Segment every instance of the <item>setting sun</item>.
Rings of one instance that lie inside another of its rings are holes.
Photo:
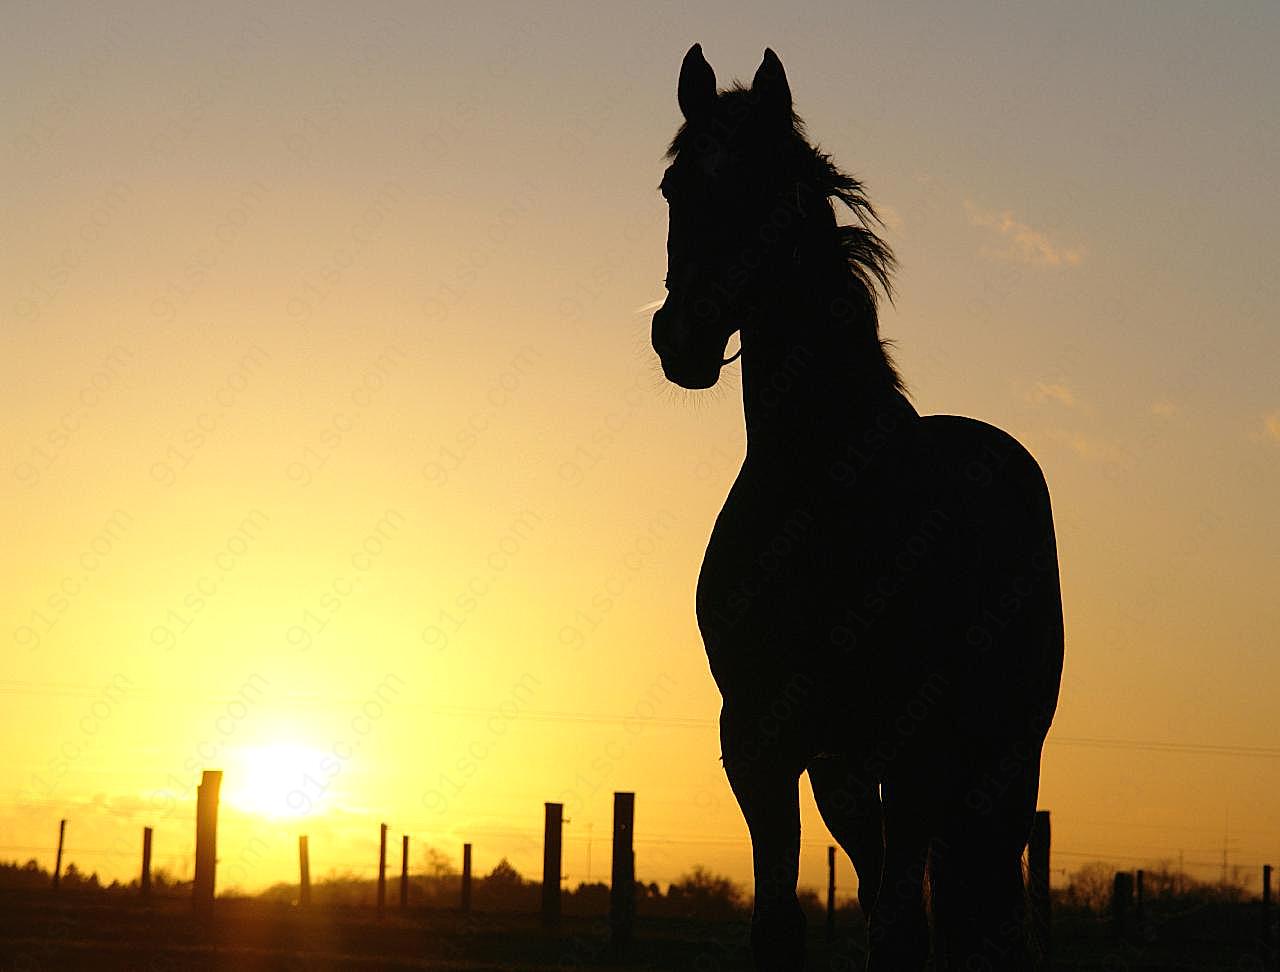
[[[318,750],[298,743],[280,741],[263,745],[242,747],[229,754],[227,784],[222,796],[225,801],[243,812],[273,819],[309,816],[324,810],[324,790],[317,781],[324,778],[326,761],[334,758]]]

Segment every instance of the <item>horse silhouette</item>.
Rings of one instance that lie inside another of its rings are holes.
[[[863,187],[806,140],[780,60],[768,49],[752,83],[717,92],[714,72],[696,44],[684,58],[677,89],[684,122],[671,144],[660,189],[669,205],[667,297],[652,320],[652,343],[668,380],[691,390],[716,384],[731,334],[739,331],[747,454],[711,533],[697,587],[696,612],[714,678],[723,696],[720,730],[723,766],[751,833],[755,881],[751,941],[758,970],[798,970],[804,965],[804,918],[796,897],[800,835],[798,777],[808,771],[820,814],[857,869],[860,905],[869,922],[869,970],[920,970],[933,950],[935,969],[1029,969],[1022,857],[1035,815],[1042,746],[1057,704],[1063,657],[1063,626],[1056,549],[1047,484],[1034,458],[1007,433],[972,418],[918,415],[878,334],[877,293],[889,294],[894,260]],[[853,225],[838,224],[833,200],[852,212]]]

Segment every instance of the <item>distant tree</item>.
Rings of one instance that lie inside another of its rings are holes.
[[[564,896],[564,908],[566,913],[578,915],[602,915],[608,912],[611,894],[609,885],[602,882],[587,883],[582,881],[573,891]]]
[[[741,889],[727,877],[716,874],[698,864],[691,872],[669,886],[666,898],[669,909],[673,913],[697,918],[720,919],[733,917],[744,908],[745,897]]]
[[[447,855],[432,845],[425,845],[423,849],[423,871],[430,878],[441,878],[454,876],[459,873],[452,861]]]
[[[1072,907],[1084,908],[1100,914],[1109,909],[1116,868],[1103,862],[1091,862],[1085,864],[1070,874],[1062,896],[1065,904]]]
[[[509,887],[518,888],[525,884],[524,879],[504,856],[487,876],[482,879],[485,883],[493,887]]]
[[[1171,862],[1161,862],[1146,868],[1144,875],[1144,894],[1150,898],[1171,898],[1183,892],[1190,884],[1186,877],[1173,869]]]
[[[190,889],[192,883],[188,880],[183,880],[174,876],[171,872],[163,868],[154,868],[152,874],[152,888],[153,894],[164,896],[176,896]]]
[[[28,888],[47,887],[52,875],[42,869],[36,860],[32,859],[21,865],[16,861],[0,863],[0,886],[12,888]]]
[[[800,888],[797,892],[797,899],[802,909],[809,917],[811,921],[825,914],[825,897],[821,898],[816,890],[809,888]]]
[[[297,901],[298,895],[298,885],[290,882],[278,882],[261,891],[257,897],[262,900],[284,904],[289,904]]]
[[[1248,873],[1239,866],[1233,866],[1230,876],[1217,882],[1214,886],[1216,892],[1214,896],[1219,900],[1231,903],[1238,903],[1247,897]]]
[[[473,904],[480,910],[507,911],[532,911],[537,909],[540,884],[525,880],[507,859],[503,858],[473,889]]]

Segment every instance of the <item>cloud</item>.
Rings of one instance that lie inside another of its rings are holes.
[[[1280,409],[1265,416],[1263,423],[1263,427],[1266,437],[1275,442],[1280,443]]]
[[[1083,249],[1061,247],[1055,244],[1043,233],[1016,219],[1010,210],[997,212],[982,209],[969,200],[965,200],[964,205],[970,224],[976,227],[992,230],[1008,241],[1006,248],[990,250],[996,256],[1032,265],[1045,266],[1076,266],[1084,259]]]
[[[1171,417],[1177,413],[1179,407],[1174,403],[1166,399],[1162,399],[1152,403],[1149,410],[1151,414],[1157,416],[1165,418]]]
[[[1031,394],[1031,400],[1039,405],[1048,402],[1056,402],[1067,408],[1073,408],[1077,403],[1076,395],[1066,385],[1059,383],[1050,383],[1038,382],[1034,390]]]
[[[1109,465],[1126,466],[1130,464],[1131,456],[1125,449],[1116,443],[1101,438],[1089,436],[1076,432],[1058,429],[1049,431],[1049,437],[1065,445],[1080,458],[1087,462]]]
[[[892,206],[885,204],[877,204],[876,211],[879,216],[882,223],[891,230],[897,232],[902,231],[904,224],[901,214]]]

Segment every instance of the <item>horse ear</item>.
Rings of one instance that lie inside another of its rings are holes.
[[[771,114],[790,116],[792,108],[792,96],[782,63],[772,49],[766,48],[762,62],[754,76],[751,90],[760,105]]]
[[[713,69],[704,58],[700,44],[695,43],[686,54],[682,63],[678,85],[678,101],[685,119],[692,121],[705,116],[710,110],[716,96],[716,81]]]

